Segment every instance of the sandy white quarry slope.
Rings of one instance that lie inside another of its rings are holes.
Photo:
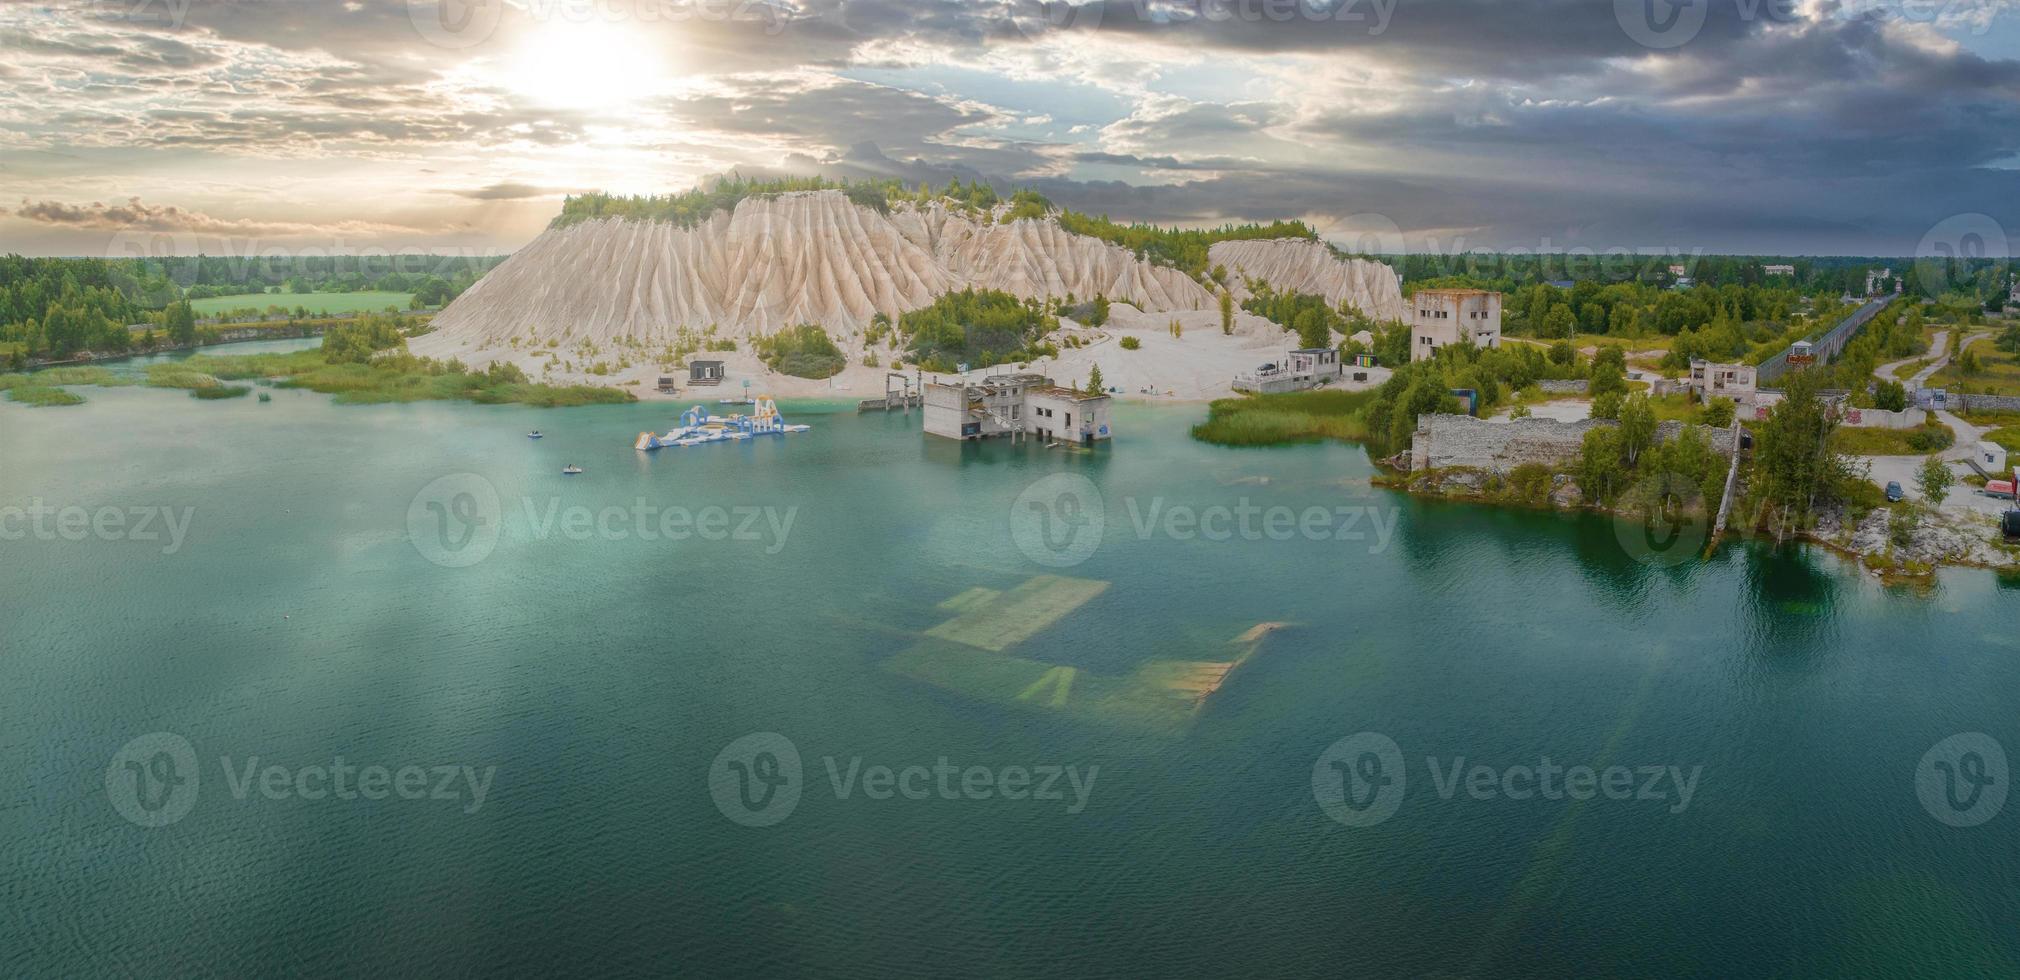
[[[923,207],[900,204],[887,215],[855,205],[839,191],[813,191],[749,199],[688,229],[665,223],[605,219],[548,230],[495,269],[434,318],[434,332],[411,345],[420,354],[464,357],[505,346],[509,340],[605,340],[626,335],[646,341],[671,339],[679,329],[715,327],[725,337],[748,337],[802,322],[818,323],[840,339],[855,333],[878,311],[891,316],[928,305],[940,294],[971,287],[1000,289],[1021,296],[1107,296],[1153,314],[1217,309],[1215,295],[1180,271],[1142,261],[1124,248],[1066,231],[1050,218],[986,224],[939,203]],[[1284,288],[1324,293],[1331,304],[1346,300],[1379,318],[1400,317],[1403,305],[1391,272],[1375,262],[1341,262],[1316,243],[1254,241],[1214,245],[1213,259]]]
[[[1344,301],[1379,322],[1405,319],[1406,311],[1394,271],[1387,264],[1361,259],[1342,260],[1321,242],[1302,239],[1222,241],[1209,247],[1209,261],[1227,267],[1230,288],[1238,302],[1249,297],[1243,278],[1267,281],[1275,291],[1322,295],[1335,309]]]

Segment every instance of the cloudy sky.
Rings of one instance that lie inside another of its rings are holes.
[[[1347,247],[1387,251],[1569,248],[1900,255],[2020,236],[2020,0],[1153,0],[1075,5],[1019,0],[222,0],[12,0],[0,4],[0,251],[65,255],[180,250],[513,249],[539,232],[568,191],[666,192],[730,170],[945,180],[952,175],[1039,188],[1064,205],[1164,224],[1301,216]]]

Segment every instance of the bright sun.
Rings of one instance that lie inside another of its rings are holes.
[[[547,24],[522,42],[508,63],[507,85],[539,104],[572,109],[593,109],[625,105],[645,97],[662,84],[665,78],[662,58],[636,34],[608,22]]]

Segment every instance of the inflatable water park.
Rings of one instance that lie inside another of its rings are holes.
[[[685,447],[708,443],[746,440],[755,437],[808,431],[810,426],[802,424],[786,424],[771,397],[759,397],[754,401],[752,414],[711,415],[700,405],[695,405],[682,413],[678,425],[662,435],[642,431],[636,440],[635,450],[647,451],[670,447]]]

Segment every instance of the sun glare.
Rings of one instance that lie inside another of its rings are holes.
[[[590,22],[546,25],[523,41],[507,64],[509,75],[506,82],[513,90],[542,105],[588,110],[628,104],[643,98],[666,80],[662,57],[641,38],[613,24]]]

